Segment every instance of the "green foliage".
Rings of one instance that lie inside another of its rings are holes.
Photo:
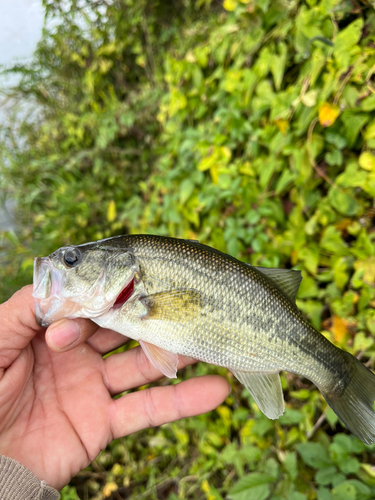
[[[222,7],[208,0],[177,2],[90,2],[81,7],[71,0],[72,9],[63,9],[64,2],[46,2],[47,15],[60,21],[54,31],[46,31],[32,66],[19,68],[23,80],[12,95],[39,104],[33,116],[12,119],[2,132],[0,173],[3,194],[17,201],[18,231],[3,233],[0,255],[4,299],[20,284],[31,281],[32,256],[45,254],[66,243],[75,243],[126,232],[145,232],[197,239],[255,265],[296,267],[303,275],[297,303],[308,319],[338,346],[354,354],[373,368],[375,356],[375,234],[374,230],[375,164],[375,14],[373,2],[348,0],[225,0]],[[62,498],[75,498],[75,487],[82,498],[150,498],[180,499],[363,500],[375,498],[374,447],[367,447],[345,431],[312,384],[288,373],[281,378],[286,398],[286,414],[274,422],[264,417],[246,391],[228,374],[234,390],[223,405],[210,414],[149,430],[112,443],[89,468],[72,481]],[[183,370],[181,378],[210,373],[227,374],[227,370],[200,364]]]
[[[174,42],[186,17],[194,19],[193,9],[170,8],[163,2],[128,1],[124,2],[71,2],[71,8],[67,9],[64,1],[50,1],[45,0],[47,22],[52,22],[54,27],[46,31],[30,66],[17,66],[7,71],[20,74],[21,82],[16,89],[6,92],[10,101],[16,103],[8,124],[1,129],[0,157],[0,177],[2,185],[2,199],[9,198],[17,202],[17,219],[23,230],[18,243],[14,234],[4,234],[4,243],[8,248],[17,245],[16,258],[12,263],[1,253],[3,267],[7,265],[6,276],[13,275],[20,267],[18,283],[8,278],[0,295],[4,298],[14,286],[30,279],[31,255],[52,251],[63,242],[93,240],[123,232],[128,218],[141,204],[141,183],[150,173],[157,157],[155,140],[160,132],[160,125],[155,119],[163,86],[163,56],[168,47]],[[111,217],[110,206],[121,216],[115,219]],[[172,15],[173,25],[168,24]]]

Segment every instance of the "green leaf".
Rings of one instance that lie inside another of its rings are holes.
[[[329,467],[324,467],[318,470],[318,471],[315,476],[315,479],[319,485],[327,485],[331,484],[332,479],[333,475],[337,473],[337,468],[334,466],[327,466]]]
[[[319,443],[312,442],[310,443],[301,443],[296,445],[297,450],[306,464],[314,468],[320,468],[329,466],[332,462],[325,447]]]
[[[334,55],[338,63],[341,70],[345,70],[349,66],[351,55],[351,49],[356,45],[360,38],[362,32],[363,26],[363,19],[359,18],[354,21],[341,31],[339,33],[336,38],[334,48]]]
[[[298,470],[297,457],[295,452],[291,452],[287,454],[283,464],[291,479],[294,480],[298,477]]]
[[[181,182],[180,187],[180,203],[183,205],[190,197],[194,190],[195,186],[193,182],[190,178],[186,178]]]
[[[280,424],[282,425],[286,425],[297,424],[304,420],[305,416],[301,411],[295,409],[289,408],[287,408],[284,413],[279,419]]]
[[[317,296],[319,292],[316,282],[313,278],[308,277],[304,277],[301,283],[298,291],[297,296],[300,299],[312,298],[317,297]]]
[[[366,350],[373,345],[374,341],[372,337],[366,337],[364,333],[362,332],[358,332],[360,333],[357,333],[354,339],[354,343],[353,347],[355,352],[364,351]]]
[[[270,68],[270,70],[273,76],[276,90],[280,89],[284,73],[287,56],[287,47],[285,43],[282,42],[277,45],[278,53],[272,56],[272,62]]]
[[[349,278],[348,271],[347,273],[348,268],[348,264],[346,259],[345,257],[341,257],[335,262],[334,267],[334,276],[335,282],[337,286],[340,290],[342,290],[346,284]]]
[[[357,215],[360,211],[361,207],[354,197],[341,189],[334,186],[329,190],[329,199],[333,207],[340,213],[344,215],[351,216]]]
[[[260,186],[261,188],[265,188],[269,182],[276,168],[277,164],[276,160],[274,157],[270,157],[265,163],[265,164],[261,170],[260,177]]]
[[[343,482],[332,490],[332,500],[356,500],[356,489],[354,485],[347,481]]]
[[[268,11],[270,2],[272,0],[257,0],[257,3],[264,13],[266,13]]]
[[[360,466],[360,462],[354,457],[348,457],[339,462],[338,465],[341,471],[345,474],[353,474],[357,472]]]
[[[334,427],[337,422],[338,422],[338,418],[337,416],[331,408],[328,408],[326,414],[326,418],[330,425]]]
[[[279,179],[276,186],[276,193],[279,194],[297,177],[297,174],[289,170],[285,169]]]
[[[330,490],[326,488],[320,486],[318,489],[317,495],[317,499],[320,500],[332,500],[332,496]]]
[[[256,446],[250,445],[245,445],[240,449],[239,453],[241,457],[243,457],[248,464],[254,464],[258,461],[260,460],[262,453],[261,455],[261,450],[259,450]]]
[[[325,158],[326,162],[330,165],[338,165],[338,166],[342,165],[343,161],[343,157],[341,151],[337,149],[334,150],[327,153],[326,152]]]
[[[347,142],[347,146],[351,149],[354,145],[360,132],[363,128],[365,124],[369,121],[369,115],[352,111],[353,110],[347,110],[342,113],[341,118],[345,126],[343,132],[345,138]]]
[[[301,493],[294,491],[296,492],[291,493],[289,497],[288,495],[288,500],[306,500],[307,498],[305,494]]]
[[[356,500],[372,500],[373,496],[373,492],[372,491],[367,485],[360,481],[356,479],[352,479],[347,481],[347,483],[354,486],[357,492]]]
[[[275,480],[271,475],[263,473],[254,472],[247,475],[243,477],[229,490],[228,494],[228,498],[232,500],[249,500],[251,497],[251,500],[264,500],[268,497],[270,490],[269,485]]]
[[[375,94],[371,94],[371,95],[362,100],[360,106],[362,111],[371,111],[375,110]]]

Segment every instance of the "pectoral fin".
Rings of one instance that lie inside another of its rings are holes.
[[[270,419],[276,419],[284,413],[284,400],[279,373],[268,374],[262,373],[254,373],[232,370],[232,372],[235,376],[248,390],[254,399],[261,411]]]
[[[151,363],[156,369],[160,371],[166,376],[170,378],[177,378],[178,355],[165,350],[152,344],[140,340],[139,342],[144,352]]]
[[[169,321],[186,322],[196,317],[200,312],[202,305],[202,297],[200,293],[192,289],[178,289],[159,293],[158,293],[141,298],[140,300],[146,307],[148,312],[143,319],[152,319]]]

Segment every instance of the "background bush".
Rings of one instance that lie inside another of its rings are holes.
[[[375,300],[375,204],[375,12],[373,2],[364,0],[225,0],[223,4],[204,0],[84,2],[45,1],[47,26],[32,64],[13,68],[23,76],[20,85],[9,93],[16,105],[7,125],[2,127],[0,149],[1,194],[17,203],[17,231],[2,232],[0,294],[4,300],[19,286],[32,280],[32,257],[49,253],[58,247],[122,233],[151,233],[196,239],[253,264],[301,269],[304,278],[296,301],[309,320],[335,344],[353,353],[374,370]],[[288,373],[282,376],[287,412],[274,423],[262,415],[245,389],[228,373],[234,390],[221,407],[209,414],[138,433],[112,443],[87,470],[78,475],[63,492],[63,499],[87,498],[281,500],[363,500],[375,498],[375,446],[365,446],[344,429],[311,382]],[[227,375],[227,370],[200,364],[179,372],[183,378],[211,372]]]

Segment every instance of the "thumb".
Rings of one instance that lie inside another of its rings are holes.
[[[0,305],[0,369],[5,369],[17,358],[21,350],[25,348],[36,334],[46,329],[37,324],[35,315],[34,300],[32,296],[32,285],[28,285],[17,292],[7,301]]]

